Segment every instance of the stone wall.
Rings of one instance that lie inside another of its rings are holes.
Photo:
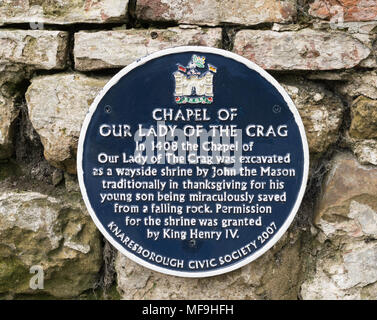
[[[0,0],[0,299],[47,299],[51,298],[108,299],[364,299],[377,299],[377,4],[374,0],[76,0],[37,0]],[[269,251],[251,264],[228,274],[204,279],[187,279],[164,275],[143,268],[117,253],[102,237],[90,218],[81,199],[76,176],[76,158],[78,137],[83,119],[94,98],[111,76],[136,59],[158,50],[179,45],[200,45],[222,48],[242,55],[269,71],[285,88],[294,101],[302,117],[309,142],[311,163],[307,193],[293,224],[281,240]],[[45,273],[45,289],[32,290],[29,285],[32,265],[41,265]]]

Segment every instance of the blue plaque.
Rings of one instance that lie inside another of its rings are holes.
[[[87,208],[97,226],[109,242],[130,259],[146,267],[167,274],[186,277],[203,277],[217,275],[234,270],[256,259],[273,246],[289,227],[302,201],[308,176],[308,146],[301,118],[291,99],[280,85],[266,72],[250,61],[236,54],[218,49],[203,47],[180,47],[156,52],[129,65],[112,78],[94,101],[85,119],[80,136],[77,162],[80,187]]]

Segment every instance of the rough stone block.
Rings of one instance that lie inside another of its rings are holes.
[[[309,29],[304,29],[297,32],[288,31],[284,32],[249,30],[241,30],[236,35],[233,51],[251,60],[263,68],[271,70],[321,70],[344,69],[355,67],[370,55],[371,51],[368,47],[350,35],[342,32],[328,32]]]
[[[25,30],[0,30],[0,64],[20,64],[29,66],[32,69],[43,69],[47,70],[56,69],[62,69],[66,66],[66,62],[68,46],[68,32],[59,31]]]
[[[14,123],[19,113],[19,108],[17,105],[17,98],[19,98],[20,93],[18,90],[18,86],[26,76],[26,72],[25,69],[17,65],[0,65],[0,159],[5,159],[11,157],[13,150],[13,141]]]
[[[309,14],[315,17],[322,19],[331,20],[335,22],[338,21],[343,21],[347,22],[352,21],[370,21],[377,20],[377,8],[375,0],[315,0],[309,4]]]
[[[311,271],[307,275],[301,289],[301,294],[304,299],[377,299],[377,288],[374,284],[377,280],[377,246],[375,242],[369,240],[377,238],[377,168],[361,166],[351,154],[338,154],[332,162],[332,168],[325,181],[322,194],[315,217],[315,223],[321,232],[318,238],[319,243],[316,249],[315,260]]]
[[[352,103],[351,110],[351,123],[349,132],[351,137],[364,139],[368,139],[377,138],[377,100],[373,100],[366,97],[360,96]]]
[[[55,192],[54,196],[30,191],[15,191],[6,189],[0,191],[0,293],[6,293],[13,296],[22,294],[27,295],[37,294],[63,298],[75,297],[84,291],[94,287],[102,264],[101,241],[99,233],[87,212],[79,194],[66,194],[62,192]],[[30,289],[30,279],[34,276],[30,272],[31,266],[41,266],[44,274],[44,288],[36,290]]]
[[[122,30],[91,32],[82,31],[75,34],[75,45],[74,50],[75,64],[75,68],[82,71],[124,67],[129,64],[142,57],[159,50],[175,46],[190,45],[197,45],[215,47],[221,46],[221,28],[209,28],[190,27],[182,28],[176,27],[166,29],[157,29],[139,30],[135,29],[129,30]]]
[[[129,0],[61,0],[57,1],[31,0],[2,0],[0,3],[0,25],[4,24],[25,23],[31,23],[31,27],[40,28],[44,26],[40,23],[53,24],[93,23],[125,22],[128,4]]]
[[[353,151],[357,157],[359,162],[363,164],[369,164],[376,165],[377,167],[377,141],[372,139],[370,140],[366,140],[356,141],[350,145]]]
[[[339,129],[342,121],[343,113],[343,107],[341,99],[326,89],[322,85],[296,77],[281,78],[281,83],[293,100],[301,116],[305,129],[308,141],[310,153],[318,156],[327,150],[331,144],[335,143],[339,135]]]
[[[80,74],[70,73],[61,74],[37,77],[33,79],[31,84],[27,91],[26,96],[31,123],[39,135],[44,148],[44,153],[45,157],[52,165],[65,170],[70,173],[76,173],[76,157],[78,140],[82,123],[89,108],[96,96],[108,81],[108,78],[102,78],[88,77]]]
[[[344,78],[347,82],[337,85],[337,89],[343,94],[351,97],[355,97],[361,95],[365,96],[372,99],[377,99],[377,72],[373,70],[374,71],[368,71],[360,73],[354,73]]]
[[[288,0],[284,1],[280,0],[225,0],[221,1],[215,0],[196,1],[184,0],[138,0],[136,4],[136,15],[139,19],[149,21],[173,21],[184,24],[217,25],[225,23],[228,24],[253,25],[264,23],[280,22],[282,23],[291,22],[296,15],[296,0]]]

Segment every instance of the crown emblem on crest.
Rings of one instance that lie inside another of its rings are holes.
[[[206,70],[206,57],[201,57],[194,54],[186,67],[178,64],[178,70],[173,73],[175,80],[175,102],[178,104],[182,104],[186,103],[195,104],[199,103],[206,104],[212,104],[214,96],[213,91],[213,79],[214,75],[217,71],[217,68],[212,65],[208,64]]]

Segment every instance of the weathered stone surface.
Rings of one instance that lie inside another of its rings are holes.
[[[375,300],[377,296],[377,291],[376,287],[370,288],[377,280],[377,274],[376,267],[377,245],[374,243],[355,244],[346,245],[340,253],[327,253],[328,256],[322,256],[318,260],[316,267],[317,271],[311,280],[306,281],[302,286],[301,293],[303,299],[318,300],[320,299],[329,300],[341,299],[342,300],[368,299]]]
[[[374,71],[370,71],[359,73],[355,73],[346,78],[347,82],[343,84],[339,84],[337,87],[340,92],[346,95],[353,97],[363,95],[372,99],[377,99],[377,72],[373,70]]]
[[[33,69],[44,69],[48,70],[53,69],[61,69],[65,67],[68,47],[68,33],[61,31],[24,30],[0,30],[0,64],[20,64],[27,65]]]
[[[349,133],[351,137],[356,138],[368,139],[377,138],[377,100],[373,100],[366,97],[360,96],[352,103],[351,110],[351,123]]]
[[[357,33],[352,35],[359,40],[366,46],[371,50],[371,54],[365,59],[360,63],[360,67],[365,68],[376,68],[377,66],[377,60],[376,51],[377,45],[375,39],[376,41],[376,34],[367,34]]]
[[[377,165],[377,140],[373,139],[361,139],[355,138],[350,136],[349,131],[345,131],[344,135],[340,141],[340,144],[344,147],[351,149],[354,154],[357,158],[360,164],[369,165]]]
[[[325,23],[321,23],[326,26],[325,30],[330,28],[333,30],[345,31],[360,41],[371,50],[371,54],[359,64],[360,67],[365,68],[377,68],[377,57],[376,53],[377,47],[376,39],[377,21],[373,21],[371,22],[357,22]]]
[[[2,0],[0,3],[0,24],[21,23],[32,23],[37,28],[42,26],[35,23],[57,24],[90,23],[125,22],[128,4],[129,0],[74,0],[76,1],[68,0],[50,1],[36,0]]]
[[[40,136],[44,149],[45,158],[53,165],[72,173],[76,173],[76,159],[77,145],[82,123],[89,108],[96,96],[106,83],[109,78],[96,78],[74,73],[67,73],[55,75],[38,77],[33,79],[31,84],[27,91],[26,96],[29,112],[29,116],[33,126]]]
[[[308,141],[310,153],[319,155],[326,151],[330,145],[334,143],[338,137],[343,115],[343,107],[341,99],[329,91],[324,88],[324,86],[313,82],[307,81],[297,77],[291,78],[282,78],[280,82],[289,94],[298,109],[304,125]]]
[[[368,34],[372,35],[375,34],[375,29],[377,25],[377,21],[359,22],[346,22],[339,20],[340,21],[336,21],[330,22],[321,21],[318,23],[314,22],[312,26],[324,27],[324,29],[328,29],[330,28],[334,30],[345,30],[349,33],[356,34]]]
[[[221,28],[210,28],[188,27],[184,28],[174,27],[175,28],[160,29],[136,30],[138,29],[91,32],[79,32],[75,34],[75,45],[74,50],[75,64],[75,68],[79,70],[94,70],[98,69],[123,67],[144,56],[159,50],[175,46],[190,45],[197,45],[215,47],[221,46]]]
[[[368,21],[377,20],[377,8],[375,0],[316,0],[311,2],[309,6],[309,14],[315,17],[323,19],[327,19],[337,21]]]
[[[217,25],[223,23],[239,24],[244,25],[253,25],[261,23],[274,22],[290,22],[296,15],[296,0],[277,1],[275,0],[224,0],[220,1],[216,0],[194,1],[186,0],[157,0],[153,1],[145,0],[138,0],[136,4],[136,15],[140,20],[167,21],[173,21],[184,24]]]
[[[331,172],[329,173],[323,189],[323,195],[320,202],[316,221],[318,226],[320,220],[324,220],[333,221],[325,218],[331,218],[331,215],[345,216],[349,215],[349,209],[350,201],[355,200],[373,207],[377,204],[373,204],[377,195],[377,184],[375,183],[377,176],[377,168],[373,169],[369,167],[365,167],[359,164],[356,159],[349,154],[339,154],[334,158]]]
[[[377,141],[375,140],[356,140],[351,143],[351,147],[353,151],[357,157],[359,162],[362,164],[368,164],[377,165]]]
[[[18,115],[19,111],[14,104],[14,98],[8,99],[1,95],[0,95],[0,159],[4,159],[8,158],[12,155],[13,149],[12,141],[13,131],[13,123]]]
[[[264,69],[275,70],[320,70],[347,69],[356,66],[370,55],[371,51],[369,48],[350,35],[340,32],[327,32],[308,29],[304,29],[297,32],[283,32],[251,30],[241,30],[236,35],[233,51],[253,61]]]
[[[0,293],[17,294],[45,294],[59,298],[73,297],[88,289],[93,288],[97,280],[102,260],[100,235],[87,212],[79,194],[66,194],[55,191],[55,196],[27,191],[0,190]],[[31,277],[30,268],[36,265],[42,266],[44,273],[44,289],[34,290],[30,289],[29,284]]]
[[[307,25],[303,24],[304,25],[296,24],[286,24],[274,23],[271,29],[273,31],[281,32],[288,31],[298,31],[307,27]]]
[[[133,262],[124,256],[118,253],[115,267],[117,272],[118,290],[123,299],[243,299],[296,299],[301,266],[300,253],[301,242],[299,236],[287,233],[273,248],[258,259],[242,268],[227,274],[208,278],[195,279],[170,276],[149,270]]]
[[[0,159],[5,159],[10,157],[13,152],[13,127],[14,121],[19,114],[19,110],[16,105],[16,100],[19,95],[17,88],[17,86],[23,79],[26,75],[25,71],[22,67],[15,65],[0,65]]]
[[[72,175],[66,172],[64,172],[64,177],[65,187],[68,192],[80,192],[80,188],[78,182],[77,177],[76,175]]]
[[[323,194],[319,203],[315,219],[315,224],[321,231],[322,238],[317,250],[315,267],[306,277],[301,289],[301,294],[304,299],[362,299],[366,298],[377,299],[377,289],[369,286],[377,281],[377,245],[374,241],[377,237],[377,168],[365,167],[359,164],[351,154],[339,154],[334,158],[331,169],[323,187]]]

